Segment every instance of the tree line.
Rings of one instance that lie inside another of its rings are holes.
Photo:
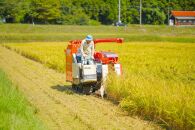
[[[26,23],[49,24],[68,24],[87,25],[110,24],[117,22],[118,8],[118,0],[0,0],[0,19],[4,19],[8,23]],[[195,10],[195,0],[142,0],[142,14],[143,24],[166,24],[171,10]],[[140,5],[140,0],[121,0],[121,21],[126,24],[138,24],[140,15],[139,13]]]

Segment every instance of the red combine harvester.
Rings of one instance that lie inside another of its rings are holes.
[[[109,70],[111,70],[111,69],[115,71],[117,75],[121,75],[122,71],[121,65],[119,64],[118,60],[118,56],[116,53],[108,51],[96,51],[94,54],[94,64],[92,65],[85,65],[81,63],[81,56],[77,55],[77,53],[80,47],[82,40],[72,40],[74,41],[70,41],[65,51],[66,57],[66,81],[72,83],[72,87],[76,90],[86,94],[89,94],[96,91],[99,91],[102,98],[105,94],[104,82],[108,74]],[[110,38],[108,39],[98,39],[94,40],[94,44],[101,43],[106,43],[110,42],[123,43],[123,38]]]

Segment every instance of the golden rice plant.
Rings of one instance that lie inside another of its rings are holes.
[[[23,44],[25,43],[11,44],[5,44],[6,47],[10,49],[12,49],[24,56],[31,59],[39,62],[47,66],[48,67],[64,73],[65,67],[65,56],[64,51],[67,45],[68,44],[64,42],[58,43],[60,42],[44,43],[34,42],[36,43],[31,43]]]
[[[195,126],[195,62],[195,45],[191,44],[163,43],[130,43],[128,44],[120,45],[110,44],[103,45],[98,45],[97,48],[101,50],[107,48],[108,50],[111,49],[119,54],[120,61],[123,67],[123,76],[119,77],[113,75],[108,78],[107,83],[107,87],[108,95],[116,100],[120,102],[120,107],[126,110],[131,114],[139,115],[144,118],[155,121],[162,124],[165,127],[176,129],[193,129]]]

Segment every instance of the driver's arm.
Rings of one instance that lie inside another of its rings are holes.
[[[84,56],[83,46],[84,42],[83,40],[80,46],[80,50],[82,55]]]

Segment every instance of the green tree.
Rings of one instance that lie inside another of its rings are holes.
[[[80,10],[74,10],[71,14],[63,15],[62,18],[62,24],[71,25],[88,25],[89,24],[89,20],[90,20],[88,16]]]
[[[31,8],[29,14],[33,20],[34,21],[40,23],[56,23],[57,19],[61,18],[60,17],[61,12],[60,11],[60,1],[58,0],[32,0],[31,4],[30,5]]]
[[[105,5],[103,10],[101,15],[100,13],[99,20],[104,24],[111,24],[117,21],[118,17],[117,19],[118,11],[118,0],[112,0],[114,1],[109,0],[105,0]]]
[[[0,0],[0,17],[6,18],[6,22],[23,22],[27,23],[32,22],[40,23],[63,24],[77,24],[84,25],[92,23],[112,24],[118,20],[118,0]],[[195,10],[195,0],[142,0],[143,8],[142,12],[143,24],[163,24],[167,23],[169,14],[171,10]],[[123,23],[138,24],[139,22],[139,4],[140,0],[121,0],[121,19]],[[170,11],[168,11],[168,6],[169,8]]]
[[[6,18],[7,22],[22,22],[23,19],[25,14],[26,14],[27,6],[28,6],[28,2],[24,1],[26,2],[19,0],[0,0],[0,15],[5,18]]]
[[[68,0],[61,0],[61,18],[58,23],[65,24],[71,24],[84,25],[88,25],[89,23],[90,18],[89,15],[87,15],[84,11],[84,10],[81,5],[82,3],[82,1],[79,1],[77,2],[73,0],[74,1]]]

